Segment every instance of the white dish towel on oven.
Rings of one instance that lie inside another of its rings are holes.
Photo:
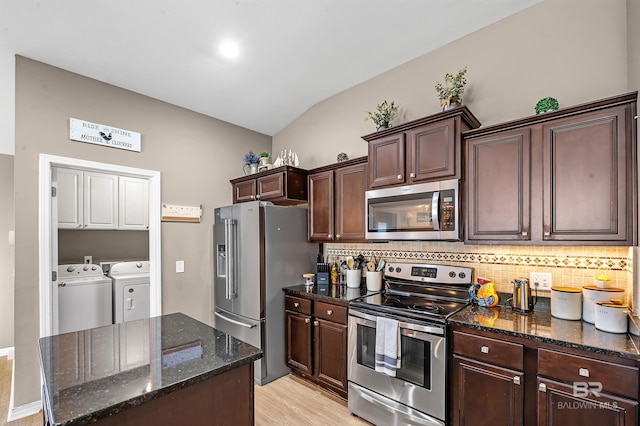
[[[383,373],[393,377],[396,377],[396,371],[400,366],[400,353],[401,349],[400,340],[400,335],[398,321],[389,318],[377,317],[376,324],[375,366],[375,371]]]

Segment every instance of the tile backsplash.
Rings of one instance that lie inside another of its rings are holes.
[[[529,278],[529,272],[551,272],[554,286],[581,287],[585,285],[594,285],[594,277],[603,273],[611,277],[615,287],[624,288],[627,301],[631,301],[633,274],[633,259],[630,247],[608,246],[512,246],[466,245],[460,242],[390,242],[386,243],[352,244],[325,244],[325,253],[331,261],[352,255],[362,254],[367,258],[373,255],[386,261],[400,263],[435,263],[469,267],[474,268],[474,283],[477,276],[491,279],[499,291],[511,292],[511,279],[519,277]],[[548,296],[548,292],[543,292],[541,296]]]

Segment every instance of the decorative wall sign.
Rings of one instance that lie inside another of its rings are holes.
[[[189,222],[198,223],[201,221],[202,211],[202,206],[181,206],[162,203],[161,216],[162,221]]]
[[[76,141],[99,145],[138,152],[141,152],[141,134],[136,132],[121,129],[105,125],[93,123],[77,119],[70,118],[70,139]]]

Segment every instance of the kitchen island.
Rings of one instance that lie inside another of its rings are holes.
[[[262,351],[181,313],[175,313],[142,320],[41,338],[39,344],[43,377],[43,412],[45,424],[58,425],[95,423],[102,425],[246,424],[254,424],[254,398],[253,361],[262,358]]]

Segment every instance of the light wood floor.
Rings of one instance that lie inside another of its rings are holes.
[[[260,426],[268,426],[273,425],[282,426],[291,425],[302,426],[369,425],[369,423],[351,415],[344,401],[300,380],[294,376],[288,375],[263,386],[255,385],[255,425]],[[12,361],[3,356],[0,360],[0,425],[19,426],[42,426],[42,413],[6,423],[7,417],[11,387]]]

